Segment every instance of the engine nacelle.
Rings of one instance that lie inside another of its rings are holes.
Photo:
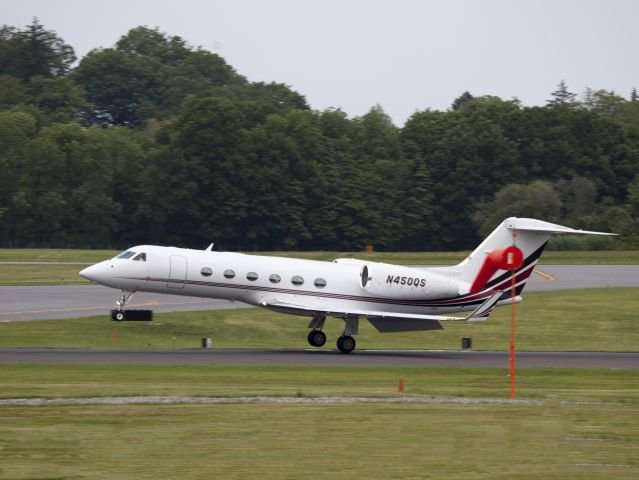
[[[388,264],[367,262],[360,271],[360,285],[368,294],[384,298],[415,299],[437,299],[455,297],[459,295],[460,287],[459,283],[453,279],[421,269],[398,266]]]

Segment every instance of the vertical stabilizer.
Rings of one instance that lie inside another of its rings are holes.
[[[486,273],[484,266],[486,258],[492,253],[515,245],[523,254],[523,261],[521,265],[516,271],[516,291],[520,294],[539,259],[548,241],[553,234],[579,234],[614,235],[606,233],[578,230],[534,219],[511,217],[503,221],[466,259],[456,266],[449,269],[445,269],[447,274],[454,276],[463,286],[468,285],[460,290],[459,294],[470,293],[473,286],[473,292],[489,290],[507,290],[510,286],[512,272],[501,270]]]

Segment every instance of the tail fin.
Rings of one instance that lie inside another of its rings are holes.
[[[493,251],[506,248],[514,245],[523,252],[523,264],[516,271],[516,294],[520,294],[533,270],[539,260],[548,241],[553,234],[577,234],[610,235],[615,234],[578,230],[534,219],[511,217],[505,220],[462,262],[456,266],[445,270],[449,275],[453,275],[462,285],[468,285],[466,290],[459,293],[470,293],[472,286],[473,293],[486,290],[506,290],[510,288],[511,277],[512,273],[504,270],[498,270],[491,274],[481,270],[485,268],[485,258]]]

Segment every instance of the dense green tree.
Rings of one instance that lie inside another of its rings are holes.
[[[478,239],[475,229],[468,226],[472,224],[471,216],[477,204],[490,198],[499,187],[517,181],[526,171],[520,162],[517,145],[508,138],[509,131],[521,115],[520,108],[515,102],[505,102],[492,97],[485,97],[471,101],[462,109],[452,112],[420,112],[413,115],[407,122],[402,132],[402,138],[406,151],[414,161],[422,160],[429,173],[432,183],[433,206],[432,215],[435,220],[430,231],[430,238],[424,240],[432,249],[457,248],[470,248]]]
[[[90,51],[82,60],[73,74],[73,79],[85,88],[89,100],[94,107],[93,121],[100,124],[113,124],[129,126],[139,126],[154,115],[155,102],[160,94],[162,78],[162,66],[157,60],[150,58],[135,58],[113,49],[104,49]]]
[[[538,180],[528,184],[509,184],[498,190],[490,201],[479,205],[472,217],[478,226],[482,236],[488,235],[493,230],[506,218],[513,216],[518,217],[540,218],[552,222],[557,222],[561,219],[562,203],[559,194],[550,182]]]
[[[211,87],[229,84],[244,83],[244,79],[240,76],[217,55],[200,50],[193,51],[180,37],[168,36],[157,29],[138,27],[131,30],[117,42],[116,47],[92,51],[84,57],[73,73],[74,80],[84,87],[90,100],[95,106],[94,122],[104,124],[115,124],[129,126],[140,126],[152,118],[166,118],[178,113],[181,102],[190,94],[208,94]]]
[[[322,191],[321,173],[317,161],[323,148],[317,115],[309,111],[291,111],[283,115],[277,114],[269,115],[264,123],[251,131],[252,149],[250,159],[242,176],[243,189],[249,192],[247,214],[239,226],[240,235],[253,242],[253,246],[261,248],[298,248],[306,243],[311,237],[309,228],[312,221],[317,219],[306,213],[317,208],[317,202],[321,201]]]
[[[190,49],[184,40],[178,36],[170,36],[159,31],[159,28],[152,29],[145,26],[140,26],[131,29],[117,41],[115,49],[119,52],[131,57],[142,57],[153,58],[157,60],[162,64],[176,66],[183,62],[185,58],[189,55]]]
[[[29,205],[24,197],[25,183],[25,177],[30,169],[25,163],[25,159],[28,154],[30,141],[35,137],[37,131],[36,120],[32,115],[18,111],[0,111],[0,170],[2,174],[0,178],[0,239],[5,243],[11,245],[21,237],[16,229],[16,225],[21,215]]]
[[[561,217],[567,221],[572,222],[577,221],[584,217],[595,214],[597,207],[597,192],[595,184],[590,180],[581,176],[576,176],[569,179],[561,179],[555,183],[555,188],[562,204],[563,209]]]
[[[46,117],[48,123],[55,122],[63,122],[78,121],[84,123],[89,116],[91,108],[83,89],[68,78],[64,77],[60,78],[48,78],[40,76],[31,77],[27,90],[30,99],[24,102],[33,105]]]
[[[26,82],[32,77],[38,75],[47,77],[52,76],[61,76],[67,73],[76,58],[72,47],[67,44],[53,31],[48,31],[34,18],[31,24],[23,30],[18,30],[13,27],[5,25],[0,28],[0,74],[12,75]]]
[[[22,84],[18,78],[11,75],[0,75],[0,109],[8,109],[15,105],[28,102],[29,98],[26,89]]]
[[[180,114],[171,126],[170,147],[165,153],[170,158],[160,157],[165,163],[167,184],[160,185],[166,197],[167,233],[181,239],[188,238],[190,242],[206,243],[212,239],[226,239],[230,242],[237,241],[239,235],[234,226],[246,217],[249,192],[242,188],[242,174],[249,172],[245,167],[248,142],[247,121],[242,107],[230,101],[213,97],[198,98],[192,97],[185,100]]]
[[[632,207],[634,213],[639,217],[639,172],[633,180],[629,185],[628,190],[628,200]]]

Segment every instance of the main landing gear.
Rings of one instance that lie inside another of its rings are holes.
[[[346,317],[344,319],[346,324],[343,334],[337,339],[337,348],[343,353],[350,353],[356,348],[356,342],[352,335],[358,334],[358,317]],[[308,326],[311,330],[308,335],[308,343],[314,347],[320,347],[324,345],[326,341],[326,335],[322,330],[326,317],[324,316],[315,316],[310,322]]]
[[[135,292],[133,291],[127,291],[123,290],[121,298],[117,301],[116,300],[117,309],[111,310],[111,319],[118,322],[125,321],[152,321],[153,317],[153,310],[125,310],[125,305],[131,298]]]
[[[324,345],[326,341],[326,337],[325,333],[320,330],[311,330],[308,335],[308,342],[311,346],[316,347],[320,347]]]

